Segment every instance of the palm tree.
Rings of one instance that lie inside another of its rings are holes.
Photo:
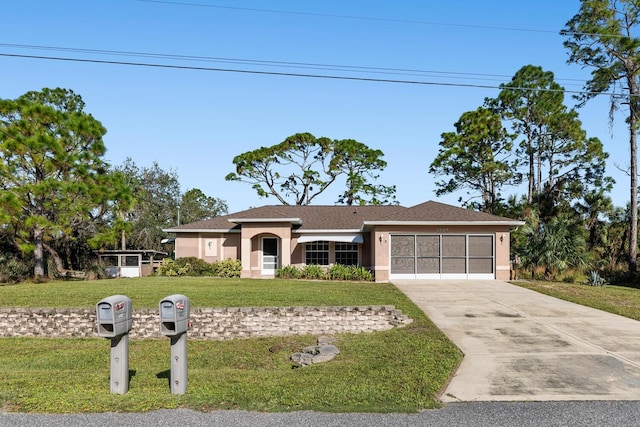
[[[552,218],[546,223],[540,222],[536,214],[532,214],[527,223],[520,229],[525,238],[520,249],[520,255],[524,268],[530,268],[533,278],[536,268],[543,266],[546,280],[552,280],[559,273],[570,267],[586,268],[588,264],[588,255],[586,249],[586,244],[579,221],[567,214],[562,214]]]
[[[598,245],[606,244],[607,236],[606,220],[610,218],[613,213],[613,204],[611,198],[605,195],[603,190],[594,190],[584,195],[583,201],[576,204],[577,211],[583,216],[588,233],[589,231],[588,248],[591,251]]]

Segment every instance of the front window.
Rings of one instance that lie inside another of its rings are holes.
[[[355,243],[337,242],[335,244],[335,263],[347,266],[358,266],[358,244]]]
[[[329,241],[317,241],[315,242],[310,242],[306,244],[306,259],[305,261],[306,265],[322,265],[324,266],[329,265]]]
[[[123,256],[124,259],[123,266],[130,267],[138,267],[139,265],[139,257],[135,255],[126,255],[128,256]]]

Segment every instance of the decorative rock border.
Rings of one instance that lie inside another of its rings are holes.
[[[208,339],[221,340],[267,336],[303,335],[308,334],[318,335],[342,333],[356,333],[386,330],[407,325],[414,321],[393,306],[327,306],[325,307],[253,307],[231,308],[191,308],[191,327],[188,333],[190,339]],[[95,310],[83,309],[20,308],[0,308],[0,337],[45,337],[58,338],[81,337],[97,337]],[[147,338],[164,338],[160,335],[158,326],[159,318],[157,309],[142,309],[133,311],[133,328],[129,336],[134,339]]]

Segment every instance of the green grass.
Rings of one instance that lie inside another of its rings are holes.
[[[105,339],[56,339],[0,338],[0,410],[32,412],[65,413],[114,411],[143,411],[167,408],[186,407],[199,410],[238,409],[261,411],[313,410],[331,412],[411,412],[440,406],[437,397],[461,360],[461,354],[412,302],[390,284],[264,280],[232,280],[189,278],[146,278],[87,282],[61,282],[0,287],[1,306],[44,307],[94,307],[97,301],[111,294],[121,293],[131,297],[135,308],[156,307],[160,298],[173,293],[183,293],[191,298],[192,307],[312,305],[394,305],[415,320],[410,326],[383,332],[335,335],[340,353],[333,361],[296,369],[288,357],[304,347],[315,343],[316,337],[310,336],[188,342],[189,380],[187,393],[181,397],[170,394],[168,382],[169,356],[169,340],[131,340],[129,368],[132,372],[129,391],[125,396],[109,394],[109,341]]]
[[[551,296],[576,303],[633,319],[640,320],[640,290],[632,288],[616,286],[606,286],[598,287],[581,284],[552,282],[546,282],[534,281],[528,282],[524,281],[512,282],[519,286],[524,287]]]
[[[16,307],[93,308],[98,301],[110,295],[123,294],[131,297],[134,308],[156,308],[163,297],[173,294],[183,294],[189,297],[192,307],[219,307],[312,305],[370,305],[391,304],[402,294],[393,286],[386,284],[346,282],[279,280],[201,278],[197,277],[150,277],[110,280],[84,281],[63,281],[46,283],[0,286],[0,305]]]

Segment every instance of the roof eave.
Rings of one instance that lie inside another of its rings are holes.
[[[228,221],[234,223],[238,224],[247,223],[279,223],[286,222],[299,225],[303,223],[301,218],[229,218]]]
[[[359,233],[363,229],[359,228],[357,229],[316,229],[294,230],[293,233],[298,234],[344,234]]]
[[[459,225],[466,226],[470,225],[477,226],[498,225],[511,226],[521,226],[526,223],[522,221],[509,220],[489,221],[400,221],[393,220],[389,221],[365,221],[362,223],[366,226],[377,225],[392,225],[427,226],[448,226]]]
[[[180,229],[173,228],[169,229],[162,229],[163,232],[172,233],[239,233],[241,230],[229,229],[188,229],[182,228]]]

